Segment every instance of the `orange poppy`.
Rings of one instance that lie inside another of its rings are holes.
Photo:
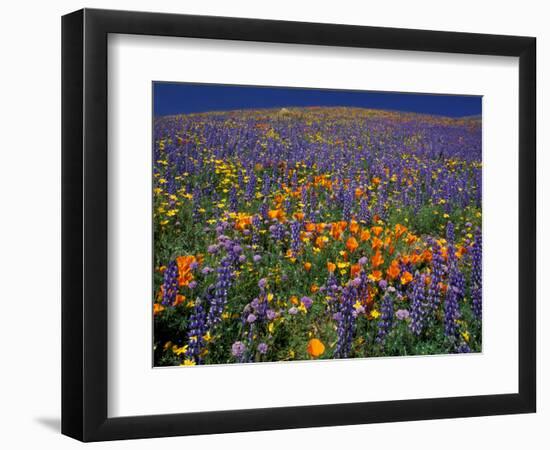
[[[427,249],[422,253],[422,257],[424,261],[429,263],[430,262],[432,261],[432,254],[431,250]]]
[[[311,270],[312,264],[309,262],[305,262],[304,264],[304,268],[308,273]]]
[[[252,216],[248,216],[245,215],[241,216],[236,219],[235,228],[238,230],[242,231],[248,227],[252,222]]]
[[[315,245],[319,248],[321,249],[324,248],[325,242],[325,237],[321,236],[318,236],[315,240]]]
[[[305,230],[309,232],[311,232],[315,231],[316,228],[314,223],[310,222],[308,222],[305,226]]]
[[[383,244],[382,240],[376,237],[374,237],[371,242],[372,249],[375,250],[380,248],[384,245]]]
[[[175,302],[174,300],[173,306],[176,306],[185,302],[186,298],[184,295],[178,294],[176,296]]]
[[[357,241],[354,237],[349,237],[346,243],[346,247],[349,251],[353,253],[358,247],[359,245]]]
[[[192,263],[198,263],[197,258],[191,254],[186,256],[178,256],[176,259],[178,270],[178,282],[179,286],[187,286],[194,278],[191,267]]]
[[[307,347],[307,351],[309,355],[315,358],[321,356],[325,351],[325,346],[319,339],[315,338],[309,340]]]
[[[376,252],[371,258],[372,267],[375,268],[376,268],[383,264],[384,262],[384,260],[380,251],[378,249]]]
[[[354,277],[361,272],[361,265],[357,263],[352,265],[351,266],[350,271],[351,277]]]
[[[366,241],[370,239],[371,235],[369,230],[362,230],[360,234],[360,240],[362,241]]]
[[[421,256],[417,253],[415,253],[411,255],[411,263],[414,264],[418,264],[421,260]]]
[[[379,226],[375,226],[371,228],[371,232],[372,231],[374,235],[378,237],[382,232],[383,231],[383,227]]]
[[[395,238],[398,239],[407,231],[407,228],[404,226],[400,224],[396,224],[395,227]]]
[[[335,272],[336,266],[335,264],[331,262],[327,262],[327,270],[331,273]]]
[[[368,277],[371,281],[375,281],[376,282],[381,280],[382,278],[382,271],[378,270],[374,270],[371,274],[368,275]]]
[[[405,285],[409,283],[413,280],[413,276],[410,272],[406,271],[402,274],[400,281],[401,281],[401,284]]]
[[[153,312],[155,316],[165,309],[164,306],[159,303],[154,303],[153,308]]]
[[[343,231],[337,223],[333,223],[331,227],[330,234],[332,238],[336,240],[340,240],[341,236]]]
[[[274,198],[274,201],[277,205],[281,205],[284,199],[285,198],[281,195],[283,194],[276,194]]]
[[[394,280],[395,279],[399,276],[400,270],[399,263],[397,260],[393,260],[390,265],[390,266],[387,271],[387,275],[388,275],[390,279]]]
[[[359,225],[357,221],[353,220],[350,223],[350,232],[354,234],[356,234],[359,230]]]
[[[276,210],[272,210],[268,211],[268,217],[271,219],[275,219],[279,221],[279,222],[283,222],[286,220],[286,216],[284,211],[281,209],[274,209]]]

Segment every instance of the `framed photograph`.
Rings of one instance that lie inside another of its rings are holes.
[[[535,144],[536,38],[341,25],[84,9],[63,17],[62,26],[62,246],[62,433],[83,441],[93,441],[536,412],[536,243]]]

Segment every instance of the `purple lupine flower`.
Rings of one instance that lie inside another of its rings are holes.
[[[258,281],[258,285],[260,289],[264,289],[266,287],[267,283],[267,279],[266,278],[262,278]]]
[[[253,257],[253,261],[256,263],[260,261],[263,258],[260,255],[256,254]]]
[[[212,327],[221,321],[221,317],[227,301],[228,291],[232,283],[232,271],[231,266],[226,257],[220,263],[220,267],[217,269],[218,273],[216,283],[214,287],[215,289],[214,295],[211,302],[210,309],[208,313],[208,324]]]
[[[385,189],[378,189],[378,195],[376,205],[376,213],[381,219],[385,220],[386,216],[386,209],[387,193]]]
[[[292,315],[296,315],[298,313],[298,309],[297,308],[293,306],[294,307],[291,307],[288,311],[289,314]]]
[[[453,271],[457,270],[454,262],[450,261],[453,259],[450,255],[448,259],[451,265],[450,269],[449,280],[444,305],[444,327],[445,335],[454,343],[458,336],[458,326],[455,320],[459,319],[460,315],[458,300],[458,288],[453,283],[454,276],[453,275]],[[454,252],[454,248],[451,244],[448,249],[449,254]]]
[[[246,186],[245,195],[245,200],[250,202],[253,198],[255,193],[256,185],[256,177],[255,172],[251,169],[248,182]]]
[[[197,285],[197,283],[194,279],[193,281],[189,282],[188,287],[190,289],[195,289]]]
[[[444,272],[444,261],[440,247],[435,241],[432,244],[432,272],[430,278],[430,284],[428,290],[428,303],[435,309],[441,303],[440,284],[443,280]]]
[[[295,254],[299,251],[301,246],[300,235],[301,228],[302,224],[298,221],[293,221],[290,226],[291,242],[291,249]]]
[[[162,305],[173,305],[178,291],[178,269],[176,261],[170,261],[170,262],[164,272],[163,290],[163,294]]]
[[[354,194],[353,190],[350,188],[344,193],[343,204],[342,212],[343,216],[343,220],[348,222],[351,220],[352,216],[352,209],[354,198]]]
[[[454,244],[455,238],[455,232],[454,225],[450,220],[447,224],[446,229],[446,238],[450,245]]]
[[[188,340],[188,346],[185,353],[187,357],[193,359],[197,365],[202,363],[202,358],[201,354],[205,343],[203,338],[207,331],[206,314],[201,300],[198,297],[195,302],[193,314],[190,317],[187,334]]]
[[[326,282],[325,288],[327,300],[327,309],[328,313],[334,313],[337,307],[337,303],[338,299],[337,298],[339,286],[336,278],[334,273],[330,272]]]
[[[371,216],[370,212],[367,198],[362,198],[360,202],[358,219],[363,222],[367,224],[371,224]]]
[[[307,188],[304,186],[302,186],[301,191],[301,202],[303,205],[307,205],[308,203],[308,197]]]
[[[380,319],[378,323],[378,330],[376,340],[375,338],[376,343],[383,345],[385,340],[386,335],[388,334],[392,327],[393,323],[393,300],[391,295],[385,294],[382,300],[381,307],[381,314]]]
[[[419,336],[425,327],[426,321],[426,316],[428,311],[426,303],[425,290],[425,275],[418,276],[417,273],[412,283],[413,287],[411,298],[411,312],[410,314],[411,320],[409,324],[409,329],[414,335]]]
[[[366,265],[368,262],[368,258],[364,256],[360,258],[359,257],[358,263],[362,266]]]
[[[270,174],[265,174],[263,181],[262,191],[261,192],[263,196],[267,196],[269,194],[271,187],[271,179],[269,175]]]
[[[284,237],[285,228],[283,224],[279,222],[277,222],[269,227],[269,230],[271,234],[271,237],[276,241],[282,241]]]
[[[246,321],[249,323],[254,323],[256,321],[257,317],[252,313],[248,315]]]
[[[356,289],[350,286],[347,286],[343,289],[338,319],[337,334],[337,340],[336,349],[334,355],[335,358],[346,358],[350,355],[353,337],[355,330],[355,319],[353,303],[356,297]]]
[[[470,285],[471,285],[472,311],[477,320],[481,320],[482,316],[482,236],[481,231],[478,227],[475,234],[474,243],[472,250],[472,261],[471,280]]]
[[[207,249],[207,252],[211,254],[215,254],[217,253],[219,248],[218,245],[214,244],[210,245],[209,245]]]
[[[251,220],[252,230],[253,228],[252,240],[252,244],[256,246],[259,242],[259,238],[260,236],[259,232],[261,225],[261,220],[259,216],[258,215],[254,215]]]

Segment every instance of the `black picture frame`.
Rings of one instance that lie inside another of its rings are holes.
[[[232,18],[84,9],[62,17],[62,433],[83,441],[92,441],[342,425],[536,412],[536,97],[536,38],[494,35]],[[108,418],[107,413],[108,388],[107,293],[107,197],[107,38],[110,33],[353,47],[519,57],[519,292],[519,384],[517,393],[446,398],[438,398],[207,412]]]

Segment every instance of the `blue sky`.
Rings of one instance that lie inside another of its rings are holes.
[[[481,114],[481,96],[442,95],[360,91],[247,86],[154,82],[153,87],[154,116],[213,111],[225,111],[239,109],[247,109],[312,106],[348,106],[425,113],[453,117],[461,117]]]

